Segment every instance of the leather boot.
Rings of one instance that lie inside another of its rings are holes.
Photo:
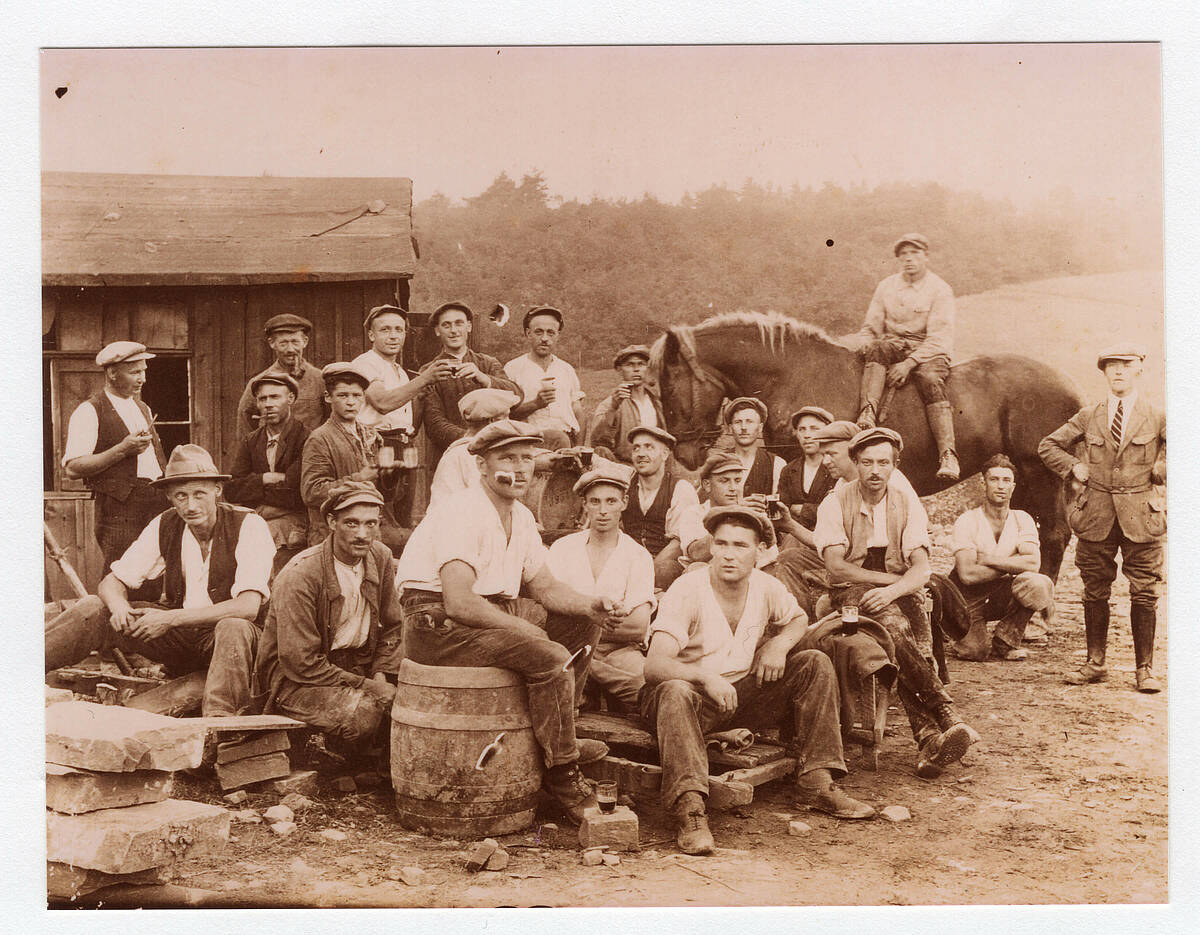
[[[926,405],[927,419],[939,453],[939,465],[936,476],[940,479],[958,480],[960,475],[960,467],[956,456],[952,406],[949,402],[937,402]]]
[[[1130,608],[1132,633],[1135,653],[1136,670],[1135,674],[1137,691],[1145,693],[1156,693],[1161,691],[1161,685],[1153,674],[1153,659],[1156,622],[1156,608],[1155,604],[1133,603]]]
[[[991,646],[991,654],[995,658],[1007,661],[1024,661],[1028,656],[1027,651],[1021,646],[1026,628],[1035,611],[1017,604],[1014,600],[1012,609],[996,624]]]
[[[864,364],[861,386],[861,398],[860,413],[856,423],[863,429],[876,427],[876,419],[886,380],[887,368],[882,363],[868,362]]]
[[[680,795],[672,807],[670,814],[676,831],[676,844],[686,854],[696,855],[711,854],[716,846],[707,822],[704,797],[695,792],[686,792]]]
[[[988,659],[990,644],[986,621],[980,617],[971,623],[970,628],[965,636],[951,646],[952,655],[959,659],[982,662]]]
[[[1086,663],[1077,671],[1069,674],[1064,679],[1069,684],[1080,685],[1103,681],[1107,676],[1107,670],[1105,665],[1107,640],[1110,612],[1108,601],[1085,601],[1083,603],[1087,649],[1088,654]]]

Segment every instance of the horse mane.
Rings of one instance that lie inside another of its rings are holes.
[[[784,345],[789,340],[814,339],[833,348],[846,349],[844,345],[819,326],[778,312],[733,311],[714,315],[694,325],[674,325],[669,327],[666,334],[659,337],[651,347],[651,366],[655,372],[659,371],[663,357],[667,334],[673,336],[679,345],[681,356],[690,363],[694,359],[696,351],[696,335],[737,326],[753,326],[757,329],[761,343],[773,352]]]

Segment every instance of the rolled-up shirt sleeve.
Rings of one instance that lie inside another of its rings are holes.
[[[683,551],[697,538],[706,534],[700,522],[698,534],[693,518],[699,514],[700,506],[696,490],[688,480],[678,480],[675,485],[665,521],[665,530],[667,538],[677,538]],[[632,496],[638,493],[634,490]]]
[[[850,544],[842,520],[842,511],[840,499],[834,494],[825,497],[817,509],[816,522],[813,530],[814,546],[819,555],[823,556],[824,551],[831,546],[842,546],[848,549]]]
[[[649,638],[652,640],[655,633],[662,632],[670,636],[677,644],[680,652],[688,645],[696,617],[694,608],[696,603],[692,598],[689,576],[685,575],[674,583],[661,597],[657,614],[650,625]]]
[[[901,542],[902,553],[906,560],[918,549],[923,548],[932,554],[932,544],[928,529],[928,516],[915,492],[910,494],[903,494],[907,500],[908,519],[902,533]]]
[[[62,462],[64,468],[74,459],[94,454],[98,438],[98,417],[94,405],[89,401],[85,401],[76,408],[70,417]]]
[[[960,515],[955,521],[952,533],[952,552],[956,554],[961,551],[972,550],[977,550],[971,510]]]
[[[269,583],[276,549],[268,523],[258,514],[250,513],[243,519],[235,552],[236,571],[230,593],[233,598],[246,591],[257,591],[265,601],[270,597]]]
[[[161,517],[155,517],[143,530],[135,540],[111,566],[111,573],[129,589],[140,588],[146,581],[155,579],[163,573],[165,563],[159,549],[159,529]],[[273,558],[274,546],[272,541],[271,548]]]

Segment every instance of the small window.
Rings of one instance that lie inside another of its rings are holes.
[[[158,356],[148,361],[146,381],[142,391],[142,399],[155,415],[155,426],[163,445],[165,456],[169,457],[175,446],[191,442],[190,373],[190,358],[185,356],[170,356],[160,352]]]

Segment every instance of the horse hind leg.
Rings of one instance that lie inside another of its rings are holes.
[[[1072,535],[1067,522],[1062,480],[1048,470],[1039,461],[1036,465],[1019,463],[1017,482],[1012,504],[1012,508],[1025,510],[1033,517],[1039,532],[1041,560],[1040,571],[1056,582],[1065,552]]]

